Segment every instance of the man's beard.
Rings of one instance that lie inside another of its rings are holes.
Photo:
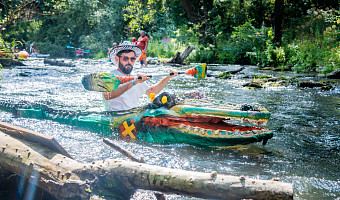
[[[122,63],[121,65],[120,61],[118,65],[120,70],[125,74],[130,74],[133,69],[133,66],[129,64],[128,64],[124,66],[123,65]],[[131,69],[126,68],[126,66],[127,66],[130,65],[131,67]]]

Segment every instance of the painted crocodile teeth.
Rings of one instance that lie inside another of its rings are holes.
[[[256,134],[260,131],[258,130],[253,130],[252,132]]]
[[[215,130],[214,133],[216,135],[218,135],[220,131],[219,130]]]
[[[191,126],[186,126],[186,128],[189,132],[191,130]]]
[[[185,125],[181,124],[180,123],[179,128],[184,128],[184,126]]]
[[[200,129],[198,127],[194,127],[193,130],[195,132],[199,132]]]

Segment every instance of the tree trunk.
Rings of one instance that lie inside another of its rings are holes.
[[[198,13],[195,5],[194,5],[192,0],[181,0],[182,4],[192,23],[197,24],[201,22],[201,20]]]
[[[271,180],[262,180],[219,174],[215,172],[209,173],[196,172],[183,170],[173,169],[129,161],[110,159],[83,164],[70,158],[57,153],[41,145],[23,140],[14,138],[0,131],[0,166],[7,170],[26,178],[30,183],[35,185],[47,192],[57,199],[89,199],[92,191],[96,194],[102,195],[101,191],[105,190],[118,199],[127,199],[133,194],[136,189],[143,189],[154,190],[162,192],[169,192],[201,198],[226,199],[292,199],[293,191],[292,184]]]
[[[186,12],[192,23],[199,26],[198,32],[200,33],[199,39],[199,43],[202,44],[206,44],[210,42],[212,41],[206,41],[206,30],[209,28],[210,24],[210,16],[209,18],[208,13],[213,7],[213,0],[181,0],[183,6]]]
[[[274,41],[276,46],[280,46],[281,45],[282,33],[282,27],[284,11],[284,0],[275,0],[274,17],[274,30],[275,34]]]
[[[184,61],[190,54],[195,48],[194,46],[190,46],[185,49],[185,50],[182,54],[179,52],[177,52],[177,53],[171,60],[166,63],[170,64],[183,64]]]

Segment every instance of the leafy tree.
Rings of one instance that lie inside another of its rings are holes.
[[[16,22],[23,19],[26,20],[31,20],[35,18],[40,15],[48,15],[52,14],[63,7],[64,3],[65,0],[47,0],[40,2],[41,1],[32,0],[28,0],[24,1],[20,0],[1,0],[0,3],[1,14],[0,25],[0,34],[5,28],[8,24]]]

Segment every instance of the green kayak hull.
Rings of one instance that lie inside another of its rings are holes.
[[[60,123],[72,125],[105,135],[112,135],[128,141],[134,141],[141,140],[152,143],[166,144],[183,143],[198,146],[222,147],[240,144],[246,144],[263,141],[264,145],[274,134],[264,126],[270,117],[270,114],[265,108],[245,111],[240,109],[240,106],[224,108],[218,107],[214,107],[198,106],[183,104],[176,105],[170,108],[163,107],[150,109],[144,107],[122,112],[84,111],[60,110],[51,108],[46,105],[36,103],[32,105],[26,102],[15,103],[8,101],[0,101],[0,109],[4,111],[11,112],[20,117],[52,120]],[[241,122],[237,124],[235,120]]]

